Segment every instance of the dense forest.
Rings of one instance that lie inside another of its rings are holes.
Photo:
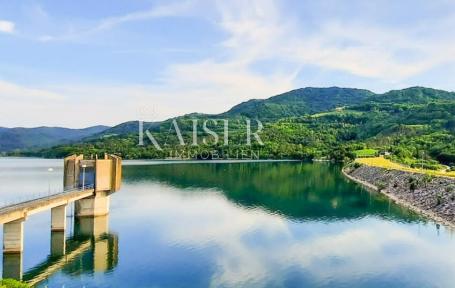
[[[61,145],[45,149],[14,152],[9,154],[28,155],[50,157],[62,157],[72,153],[99,154],[106,152],[119,154],[127,159],[143,159],[175,157],[184,155],[189,158],[205,158],[206,151],[214,151],[217,157],[224,158],[242,155],[248,151],[252,151],[262,159],[323,159],[340,161],[353,158],[367,150],[372,155],[383,152],[395,160],[412,166],[419,165],[431,169],[441,168],[441,164],[449,166],[455,166],[455,93],[419,87],[391,91],[383,94],[375,94],[366,90],[333,87],[331,88],[304,88],[295,90],[263,100],[252,100],[242,103],[219,115],[191,114],[160,122],[149,122],[144,124],[144,129],[149,131],[160,145],[162,149],[158,149],[146,138],[143,146],[138,145],[138,122],[127,122],[90,137],[79,143]],[[251,145],[247,145],[247,119],[251,119],[252,132],[258,130],[256,118],[264,124],[259,134],[264,145],[260,145],[253,137]],[[229,119],[229,145],[225,145],[223,137],[224,125],[222,119]],[[215,138],[203,130],[203,124],[206,119],[208,129],[218,132],[220,140],[215,144]],[[197,128],[198,146],[193,145],[193,125],[197,118]],[[176,122],[182,134],[183,146],[176,132]],[[206,138],[205,144],[201,139]]]

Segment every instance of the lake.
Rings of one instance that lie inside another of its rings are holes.
[[[25,248],[22,260],[25,281],[42,277],[42,270],[50,271],[37,286],[44,287],[312,287],[453,287],[455,280],[455,240],[452,231],[391,202],[385,196],[370,192],[344,178],[338,165],[323,163],[281,162],[229,163],[175,163],[152,161],[124,161],[122,189],[111,196],[111,207],[109,216],[74,221],[69,217],[66,231],[68,256],[64,262],[50,255],[50,210],[31,216],[25,221]],[[3,203],[59,191],[62,187],[62,160],[0,158],[0,196]],[[88,222],[100,236],[97,240],[84,236],[83,229]],[[72,215],[72,207],[68,207],[68,214]]]

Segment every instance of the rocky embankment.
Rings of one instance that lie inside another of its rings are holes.
[[[353,165],[343,169],[343,173],[352,180],[383,193],[399,203],[409,207],[432,218],[437,221],[455,227],[455,178],[441,177],[436,177],[425,174],[406,172],[405,171],[393,170],[363,165]]]

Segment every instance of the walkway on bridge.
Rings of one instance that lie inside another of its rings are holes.
[[[34,199],[0,208],[0,224],[3,224],[3,256],[8,255],[19,255],[13,259],[19,259],[18,280],[22,279],[22,258],[24,238],[24,221],[30,216],[36,213],[50,209],[51,211],[51,232],[63,232],[62,241],[65,241],[65,234],[67,218],[66,213],[68,204],[74,203],[75,209],[74,217],[85,217],[92,218],[100,216],[106,216],[109,212],[110,194],[120,189],[122,169],[120,156],[110,155],[105,154],[104,159],[94,159],[84,160],[83,154],[78,156],[74,155],[64,159],[64,179],[63,179],[65,190],[60,193]],[[90,176],[86,180],[86,173]]]

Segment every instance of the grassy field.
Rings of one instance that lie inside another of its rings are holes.
[[[442,171],[421,169],[411,168],[398,163],[393,162],[383,157],[375,157],[371,158],[359,158],[354,161],[366,165],[390,169],[400,170],[409,172],[418,173],[423,173],[436,176],[455,177],[455,171],[445,172],[447,171]]]
[[[311,115],[311,117],[316,118],[324,116],[333,115],[362,115],[363,113],[358,111],[346,110],[342,107],[338,108],[334,109],[336,110],[331,111],[318,113]]]
[[[379,150],[371,149],[363,149],[361,150],[357,150],[353,152],[356,154],[356,157],[373,157],[377,155],[378,151]]]

